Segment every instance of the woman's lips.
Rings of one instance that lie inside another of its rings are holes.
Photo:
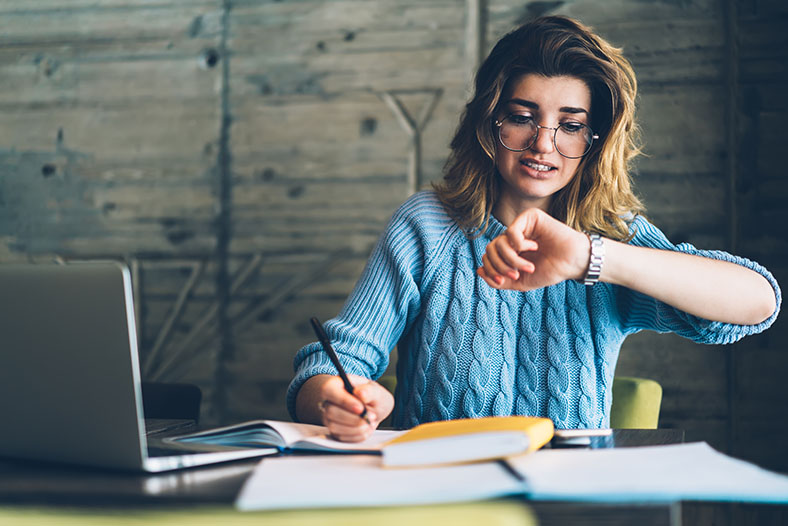
[[[539,179],[544,179],[550,177],[552,173],[556,171],[558,168],[549,163],[532,159],[524,159],[520,161],[520,163],[526,173],[531,177]]]

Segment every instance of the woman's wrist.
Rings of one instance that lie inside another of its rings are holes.
[[[589,243],[589,256],[588,261],[584,275],[579,281],[588,286],[592,286],[599,282],[605,260],[605,246],[603,238],[598,233],[586,233]]]
[[[588,274],[592,256],[592,240],[587,232],[575,231],[578,240],[577,244],[578,248],[574,259],[575,263],[575,268],[570,278],[579,283],[583,284]]]
[[[321,414],[318,407],[319,403],[323,398],[321,394],[323,384],[332,377],[331,375],[322,374],[309,377],[301,386],[296,396],[296,421],[304,423],[321,424]]]

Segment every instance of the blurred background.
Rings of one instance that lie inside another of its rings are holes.
[[[636,162],[635,186],[648,207],[648,216],[674,241],[728,250],[761,262],[788,285],[788,182],[783,158],[788,118],[788,6],[783,0],[609,0],[525,1],[503,0],[35,0],[0,0],[0,263],[113,257],[128,262],[134,275],[144,380],[195,383],[204,391],[202,423],[226,423],[253,418],[288,419],[283,400],[296,350],[313,339],[307,318],[329,319],[339,311],[388,217],[412,192],[440,178],[449,143],[467,97],[473,72],[496,40],[522,22],[545,13],[567,14],[583,21],[626,52],[640,80],[639,113],[647,153]],[[671,335],[639,334],[625,342],[617,373],[654,378],[665,388],[660,426],[685,429],[689,440],[706,440],[718,449],[788,472],[787,322],[784,315],[769,332],[726,347],[701,346]]]

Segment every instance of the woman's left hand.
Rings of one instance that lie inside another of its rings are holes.
[[[586,235],[569,227],[538,208],[531,208],[516,217],[505,233],[495,238],[489,243],[483,256],[483,266],[477,269],[477,274],[484,279],[487,284],[494,288],[525,291],[552,285],[568,279],[582,279],[587,271],[590,255],[590,242]]]

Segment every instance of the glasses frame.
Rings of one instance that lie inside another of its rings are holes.
[[[595,134],[590,127],[583,123],[577,123],[587,128],[591,133],[591,139],[586,150],[579,156],[569,156],[560,151],[557,145],[557,131],[561,128],[561,124],[556,127],[543,126],[533,122],[536,127],[536,131],[530,143],[525,147],[521,149],[516,149],[508,147],[503,141],[501,134],[501,129],[505,121],[516,114],[512,113],[500,120],[495,119],[494,123],[497,128],[497,135],[499,143],[505,148],[510,151],[516,152],[520,152],[528,150],[535,144],[538,139],[540,129],[544,129],[553,130],[552,140],[556,151],[562,156],[569,159],[578,159],[586,156],[593,146],[594,141],[599,139],[599,135]]]

